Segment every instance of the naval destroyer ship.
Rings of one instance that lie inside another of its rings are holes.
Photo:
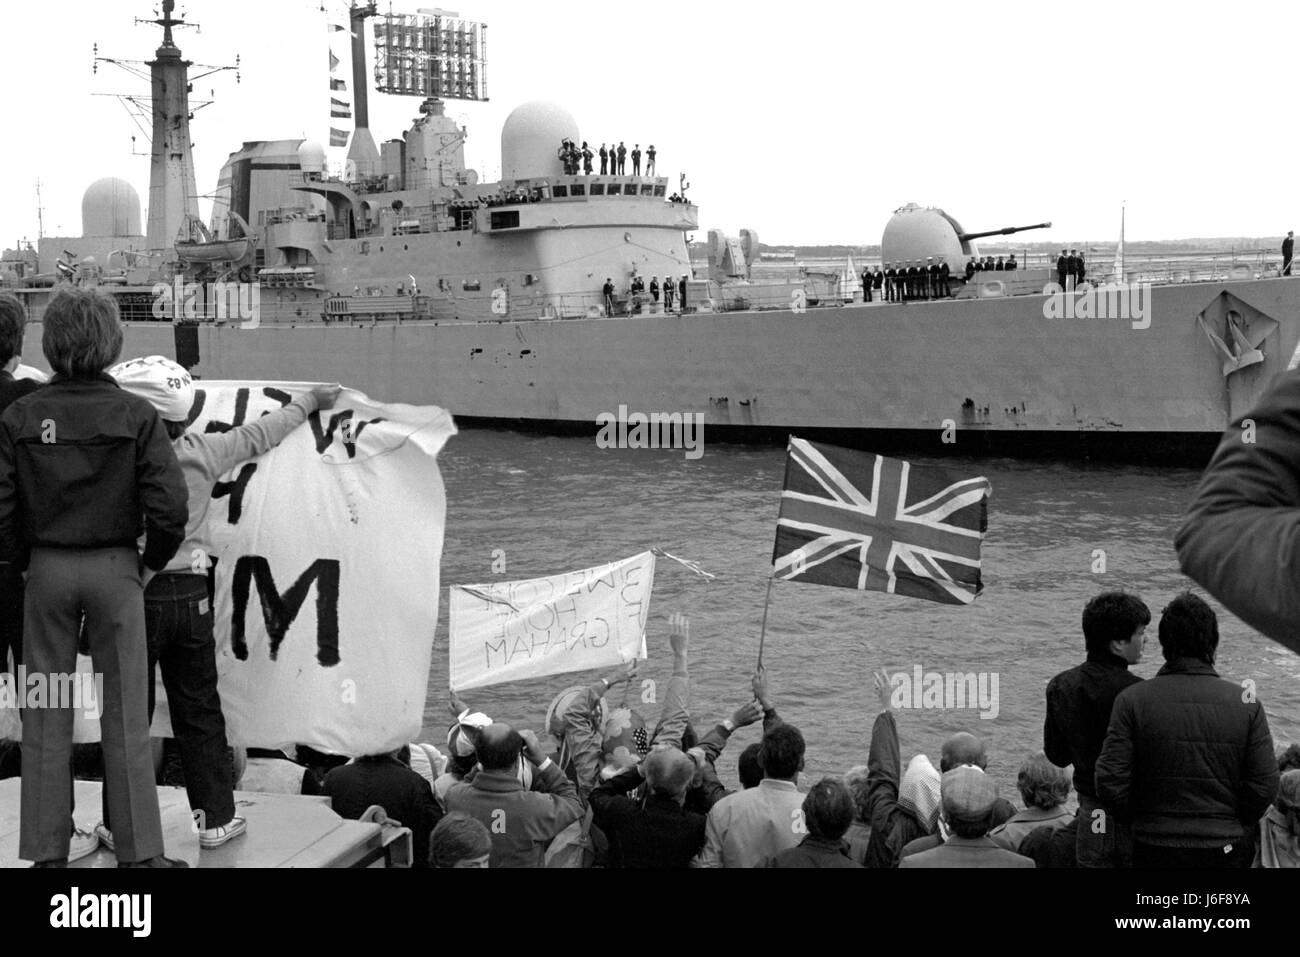
[[[374,4],[351,7],[354,120],[346,170],[330,176],[320,144],[296,139],[243,143],[221,169],[210,223],[200,223],[189,136],[188,67],[173,37],[174,3],[162,10],[163,41],[152,61],[153,133],[148,230],[131,252],[122,236],[82,237],[99,255],[82,257],[85,247],[9,256],[5,281],[33,311],[25,357],[39,364],[40,309],[61,282],[98,284],[119,299],[127,329],[125,354],[172,356],[202,378],[339,381],[385,400],[446,407],[464,424],[491,423],[555,430],[595,430],[598,415],[702,413],[711,439],[780,437],[792,431],[875,448],[913,444],[933,454],[1049,451],[1206,456],[1221,432],[1293,361],[1300,339],[1300,281],[1244,275],[1224,281],[1050,289],[1047,270],[979,274],[950,300],[846,304],[818,277],[756,280],[757,234],[709,235],[708,275],[694,275],[687,244],[700,212],[665,176],[576,173],[560,154],[563,141],[583,143],[577,122],[555,103],[525,103],[509,114],[501,133],[501,181],[487,183],[464,164],[466,130],[446,115],[446,97],[480,98],[486,28],[446,16],[378,14]],[[942,211],[909,205],[897,211],[882,236],[885,262],[946,260],[958,274],[980,239]],[[371,18],[383,91],[422,96],[419,115],[403,136],[376,146],[369,128],[366,26]],[[133,198],[119,181],[105,181],[86,195],[97,233],[128,231]],[[638,278],[686,286],[671,308],[629,290]],[[603,295],[607,279],[616,289],[612,310]]]

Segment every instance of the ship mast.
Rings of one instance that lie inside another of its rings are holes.
[[[164,32],[162,45],[157,49],[154,60],[148,61],[152,84],[152,137],[147,239],[147,247],[152,252],[168,252],[190,217],[197,221],[199,214],[189,126],[190,111],[188,70],[192,63],[183,58],[173,39],[173,27],[189,25],[174,16],[175,0],[162,0],[162,18],[150,22],[162,27]]]

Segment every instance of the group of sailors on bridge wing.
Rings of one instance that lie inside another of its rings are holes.
[[[594,160],[598,154],[600,162],[600,175],[624,175],[629,155],[632,162],[632,175],[641,176],[641,162],[644,154],[646,161],[646,176],[655,176],[656,150],[652,143],[644,153],[637,142],[630,152],[622,140],[615,146],[602,143],[598,151],[593,151],[587,141],[583,141],[580,147],[567,138],[562,140],[558,153],[566,175],[578,175],[580,168],[583,174],[592,176]]]

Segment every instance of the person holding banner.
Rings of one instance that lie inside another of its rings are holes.
[[[30,672],[55,677],[75,672],[78,634],[83,619],[95,672],[104,676],[101,726],[107,802],[119,824],[118,866],[183,867],[185,862],[166,859],[147,719],[147,658],[143,588],[167,565],[184,539],[187,510],[185,481],[158,414],[146,401],[125,392],[104,372],[120,355],[123,334],[116,300],[94,289],[70,288],[55,293],[43,316],[42,348],[55,375],[47,386],[13,403],[0,418],[0,560],[27,570],[24,610],[24,661]],[[71,707],[29,709],[25,714],[19,856],[45,868],[67,866],[73,783],[70,774],[74,713]],[[145,534],[143,555],[136,549],[143,519]]]
[[[245,819],[234,814],[233,783],[229,771],[225,722],[219,695],[212,607],[208,589],[208,571],[213,544],[204,537],[213,490],[221,476],[274,448],[319,409],[331,408],[341,391],[338,386],[322,386],[296,397],[284,408],[224,432],[197,434],[185,431],[197,395],[191,376],[184,368],[161,355],[129,360],[109,371],[123,390],[148,402],[161,418],[187,486],[189,505],[184,544],[145,590],[148,632],[149,716],[152,721],[154,706],[153,666],[160,664],[175,736],[179,747],[190,807],[198,815],[200,848],[217,848],[246,831]],[[110,849],[115,842],[107,803],[103,822],[95,831]]]

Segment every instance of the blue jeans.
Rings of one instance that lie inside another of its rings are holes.
[[[213,614],[205,576],[182,573],[162,573],[153,578],[145,590],[145,620],[148,651],[148,716],[151,723],[155,706],[154,666],[160,666],[171,718],[173,732],[179,748],[189,803],[193,811],[202,813],[200,828],[215,828],[229,823],[234,816],[233,786],[224,719],[217,684]]]

